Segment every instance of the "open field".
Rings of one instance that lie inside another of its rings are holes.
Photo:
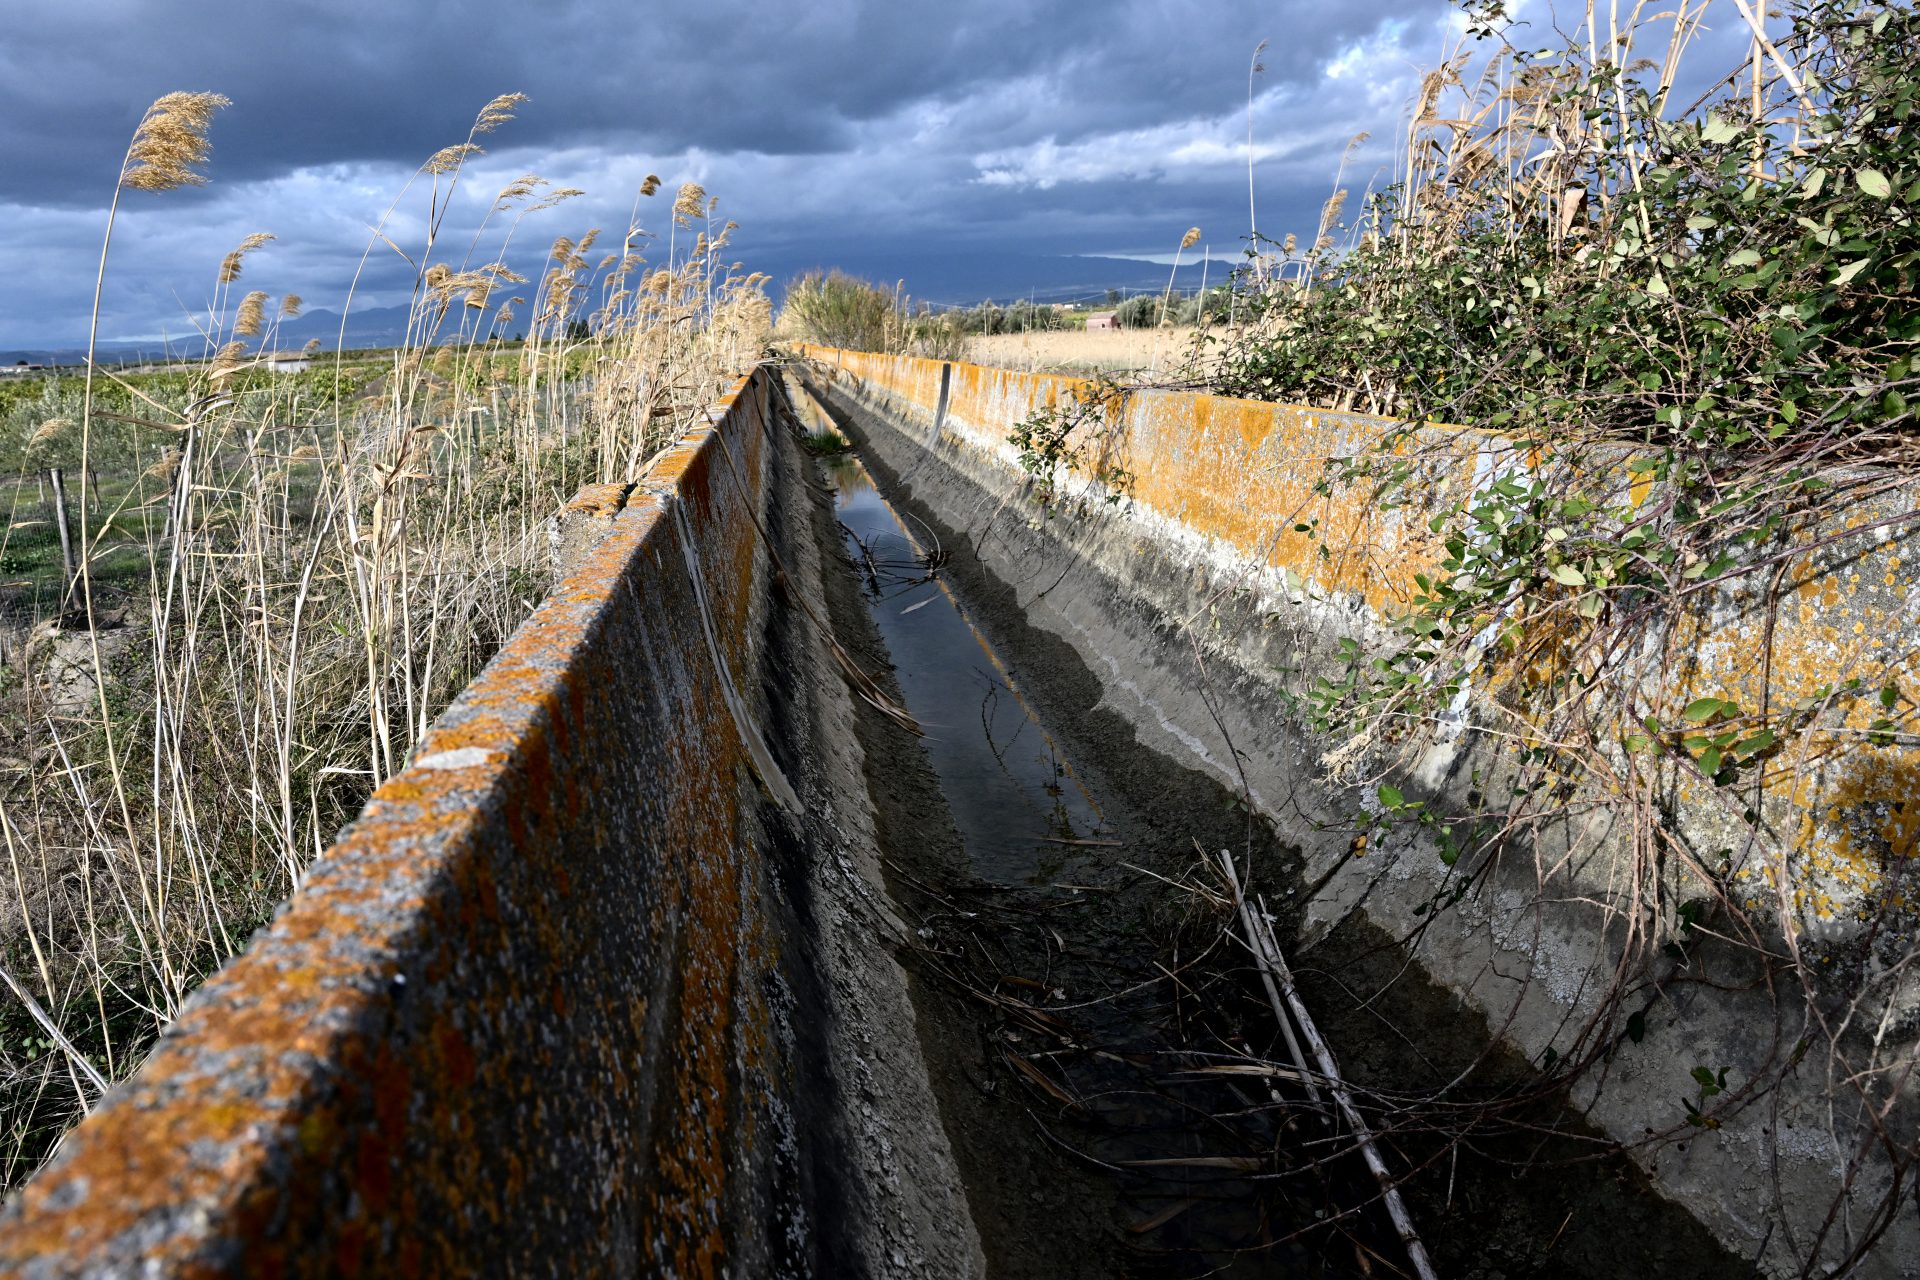
[[[1196,333],[1192,326],[1158,329],[1120,329],[1104,331],[1062,330],[971,336],[965,340],[965,359],[974,363],[1024,371],[1126,372],[1152,375],[1163,374],[1184,364],[1191,352]]]

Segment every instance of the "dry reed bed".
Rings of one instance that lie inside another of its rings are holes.
[[[314,394],[314,378],[237,392],[254,358],[301,302],[235,286],[271,235],[250,236],[221,262],[202,331],[209,356],[181,390],[155,394],[130,381],[132,411],[104,410],[108,374],[91,372],[80,404],[32,429],[83,475],[112,454],[108,443],[131,432],[154,463],[131,477],[118,512],[72,511],[80,564],[63,619],[40,629],[27,678],[12,687],[0,732],[0,978],[12,990],[0,1019],[0,1186],[17,1186],[113,1081],[126,1077],[199,980],[242,947],[378,784],[404,766],[415,740],[542,597],[549,574],[544,520],[581,484],[630,477],[764,349],[770,311],[759,278],[721,262],[731,230],[697,184],[678,189],[662,236],[633,223],[609,246],[597,230],[554,240],[537,279],[513,270],[511,246],[532,218],[579,194],[530,174],[503,189],[468,237],[446,223],[479,138],[509,121],[523,99],[505,94],[482,109],[467,139],[430,156],[383,216],[364,257],[401,251],[413,271],[409,335],[363,391],[344,362],[317,356],[320,384],[335,369],[341,394]],[[146,113],[127,155],[114,197],[199,182],[218,96],[171,93]],[[99,581],[95,567],[129,511],[145,512],[145,574],[131,591]],[[395,246],[384,229],[409,199],[429,206],[424,244]],[[519,350],[488,341],[511,324],[528,334]],[[107,287],[111,215],[99,271]],[[649,176],[634,205],[659,190]]]

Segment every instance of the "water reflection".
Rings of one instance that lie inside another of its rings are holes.
[[[855,455],[843,454],[825,459],[822,466],[836,492],[836,509],[877,626],[887,644],[907,708],[926,730],[925,745],[977,875],[1002,883],[1048,881],[1076,847],[1102,840],[1106,828],[1101,811],[1053,740],[1039,724],[1001,660],[938,574],[945,552],[933,531],[904,520],[878,492],[870,475]]]

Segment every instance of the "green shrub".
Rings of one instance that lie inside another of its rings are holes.
[[[903,327],[898,294],[836,269],[830,273],[810,272],[788,286],[780,324],[819,344],[847,349],[879,352],[898,350]]]

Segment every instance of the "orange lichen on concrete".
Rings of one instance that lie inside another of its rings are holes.
[[[624,507],[626,499],[633,486],[622,483],[587,485],[565,504],[564,510],[570,513],[607,518],[612,518]]]
[[[1405,424],[1330,411],[1180,392],[1139,392],[1122,396],[1109,392],[1095,420],[1070,439],[1087,456],[1121,468],[1131,475],[1131,498],[1242,555],[1291,571],[1324,592],[1355,595],[1379,610],[1389,610],[1409,598],[1415,573],[1431,570],[1442,556],[1424,521],[1382,517],[1366,485],[1323,485],[1328,458],[1351,455]],[[1010,427],[1068,399],[1094,393],[1088,380],[953,364],[947,430],[980,452],[1004,455]],[[942,364],[937,361],[808,348],[810,356],[929,417],[936,407]],[[1453,487],[1470,492],[1480,435],[1455,429],[1432,429],[1422,444],[1454,468]],[[1113,436],[1104,451],[1089,440],[1098,431]]]

